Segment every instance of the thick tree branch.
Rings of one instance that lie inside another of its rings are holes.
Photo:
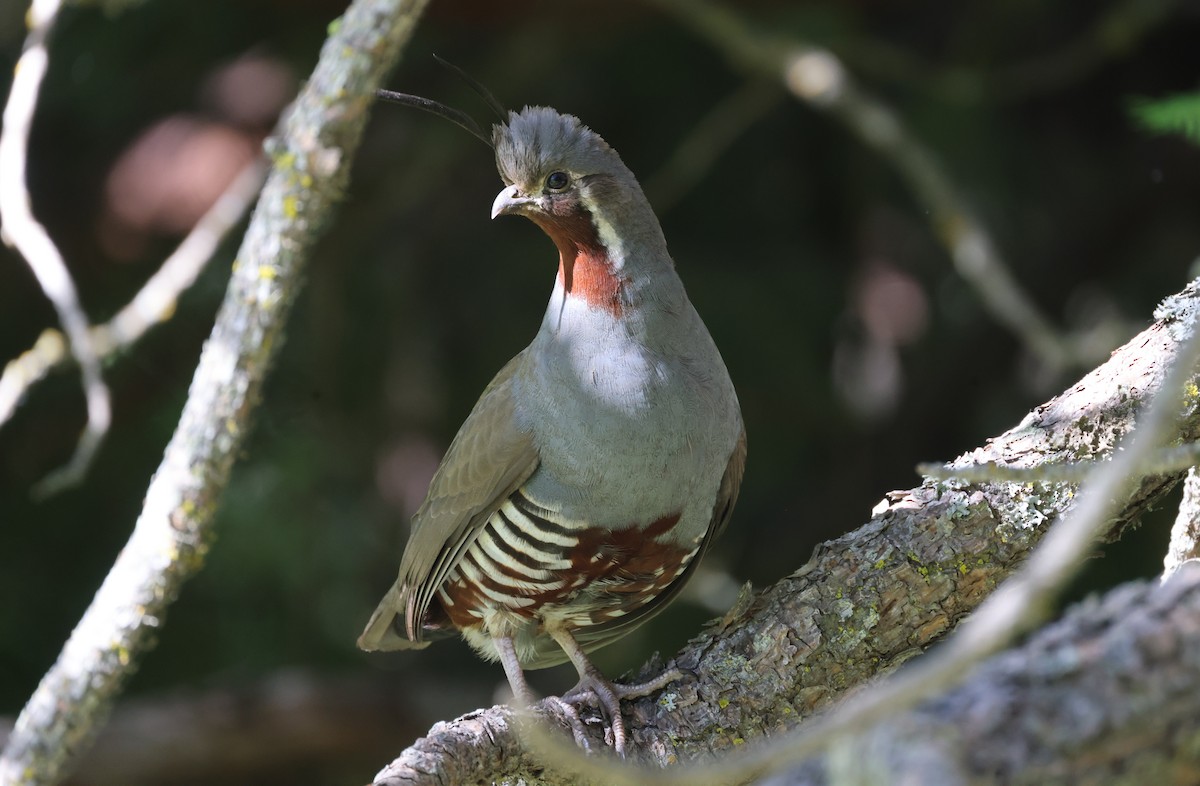
[[[216,507],[238,452],[244,443],[268,368],[283,339],[286,317],[299,287],[308,254],[344,188],[349,166],[361,134],[374,90],[397,60],[424,5],[424,0],[356,0],[332,30],[314,73],[283,119],[281,133],[269,146],[274,165],[242,245],[212,335],[204,347],[180,421],[152,482],[133,534],[64,649],[23,710],[0,759],[0,784],[50,784],[58,781],[83,747],[87,746],[140,657],[152,646],[153,634],[185,581],[200,569],[212,538]]]
[[[763,782],[763,786],[814,786],[841,783],[967,784],[980,782],[1014,784],[1195,783],[1200,777],[1192,745],[1200,727],[1200,567],[1189,564],[1162,587],[1155,582],[1133,582],[1075,607],[1018,648],[988,660],[965,684],[884,724],[846,748]]]
[[[696,759],[795,725],[853,688],[922,651],[973,609],[1023,561],[1048,527],[1073,505],[1075,487],[1066,483],[1044,487],[1006,482],[968,486],[928,481],[914,490],[892,493],[870,522],[854,532],[821,546],[806,566],[762,593],[746,609],[737,609],[676,656],[673,663],[693,675],[660,695],[629,705],[632,736],[643,755],[656,765]],[[1158,321],[1067,391],[1031,412],[1021,424],[958,461],[1026,466],[1056,461],[1104,458],[1130,428],[1141,403],[1158,391],[1200,304],[1200,289],[1195,282],[1160,308]],[[378,775],[378,784],[465,782],[477,778],[523,777],[532,782],[561,783],[525,754],[507,708],[492,708],[437,727]],[[1108,539],[1115,539],[1180,478],[1171,475],[1143,478],[1108,528]],[[1193,440],[1200,432],[1195,396],[1185,395],[1183,414],[1170,433],[1170,441]]]

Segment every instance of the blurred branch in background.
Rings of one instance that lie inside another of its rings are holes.
[[[719,102],[693,127],[668,160],[645,182],[644,190],[659,215],[669,210],[700,182],[722,153],[778,103],[781,96],[780,86],[755,79],[746,82]]]
[[[91,343],[100,358],[106,360],[128,349],[154,325],[167,321],[173,316],[178,296],[193,284],[223,238],[241,218],[261,188],[267,169],[265,161],[260,159],[245,168],[200,220],[184,240],[127,305],[106,323],[90,328]],[[30,387],[70,360],[61,332],[50,329],[43,332],[34,346],[7,364],[0,376],[0,427],[9,419]]]
[[[941,67],[928,64],[909,50],[891,46],[877,39],[864,40],[837,47],[843,59],[860,74],[879,81],[899,84],[957,102],[1013,102],[1059,91],[1081,81],[1108,62],[1131,53],[1140,41],[1161,24],[1179,4],[1178,0],[1122,0],[1099,14],[1090,27],[1075,38],[1045,54],[1007,65],[978,69],[967,66]]]
[[[30,197],[26,186],[29,139],[40,87],[49,65],[48,40],[61,6],[61,0],[34,0],[27,19],[30,28],[23,52],[17,64],[0,131],[0,236],[23,256],[46,296],[52,303],[69,341],[71,354],[79,364],[86,401],[87,422],[72,457],[66,465],[42,480],[35,490],[36,495],[50,494],[79,482],[86,473],[108,430],[111,420],[110,394],[101,372],[100,359],[89,328],[89,321],[81,306],[74,282],[58,249],[44,228],[32,214]]]
[[[837,117],[865,143],[879,152],[896,167],[930,215],[936,234],[946,246],[958,272],[972,287],[992,316],[1021,339],[1030,351],[1051,371],[1088,366],[1099,359],[1084,340],[1077,341],[1057,330],[1021,288],[1001,257],[987,228],[967,207],[966,200],[930,151],[911,135],[895,112],[858,86],[833,53],[792,40],[754,32],[736,12],[707,0],[650,0],[669,11],[743,70],[781,81],[793,95],[814,108]]]
[[[286,319],[300,286],[307,257],[345,189],[349,166],[360,141],[373,93],[398,59],[424,7],[424,0],[356,0],[330,29],[315,70],[284,118],[278,136],[268,145],[274,165],[240,249],[221,309],[202,353],[177,428],[150,483],[134,531],[63,650],[22,711],[0,758],[0,785],[58,783],[93,738],[139,660],[151,646],[167,610],[185,582],[201,568],[213,536],[215,514],[235,460],[245,442],[265,379],[283,339]]]
[[[397,737],[413,737],[424,731],[414,725],[413,718],[437,714],[449,699],[463,705],[491,684],[481,685],[469,676],[451,686],[436,685],[418,675],[390,672],[358,677],[336,677],[303,671],[283,671],[253,683],[176,691],[121,702],[96,741],[96,745],[81,756],[76,777],[68,780],[94,786],[132,786],[136,784],[191,784],[276,782],[292,773],[300,783],[313,768],[337,769],[346,760],[382,758],[395,749]],[[0,718],[0,745],[12,727],[12,718]]]

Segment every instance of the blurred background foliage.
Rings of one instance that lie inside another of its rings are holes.
[[[835,121],[789,98],[779,86],[743,73],[657,7],[635,3],[433,2],[390,86],[435,98],[486,120],[486,107],[429,56],[435,52],[478,76],[506,105],[546,104],[577,115],[604,136],[646,184],[689,292],[722,350],[745,409],[751,456],[736,519],[684,601],[598,660],[611,673],[639,666],[655,651],[668,654],[731,603],[741,581],[764,585],[803,564],[816,544],[863,523],[885,491],[916,485],[915,462],[949,458],[1010,427],[1087,368],[1048,370],[980,308],[980,299],[955,272],[924,211],[892,167]],[[351,741],[271,764],[273,777],[249,765],[173,774],[157,782],[360,782],[431,723],[493,701],[504,676],[456,643],[399,656],[363,655],[353,643],[375,603],[393,579],[407,526],[441,454],[485,383],[536,331],[557,263],[551,244],[528,222],[487,220],[499,183],[488,151],[461,130],[425,114],[379,105],[342,205],[315,258],[252,439],[223,501],[217,540],[202,574],[186,588],[129,691],[129,702],[239,688],[282,673],[368,685],[420,685],[421,701],[394,701],[369,744]],[[925,142],[986,224],[1030,297],[1060,327],[1104,345],[1087,366],[1148,322],[1156,301],[1182,287],[1200,250],[1200,152],[1179,136],[1157,133],[1131,117],[1130,103],[1194,91],[1200,71],[1200,3],[1159,1],[1100,4],[755,0],[733,5],[760,31],[828,47]],[[312,65],[329,24],[345,7],[335,0],[210,0],[204,3],[143,2],[118,15],[82,5],[63,14],[34,130],[30,178],[35,211],[64,251],[92,319],[100,322],[119,310],[255,149]],[[86,484],[47,500],[32,500],[30,487],[69,457],[84,417],[76,374],[60,373],[33,389],[0,438],[0,714],[15,716],[88,603],[129,532],[182,405],[202,341],[208,334],[238,240],[236,231],[168,323],[106,368],[115,403],[115,425]],[[55,320],[23,262],[0,247],[0,359],[18,356]],[[1094,566],[1078,591],[1157,571],[1165,544],[1169,512]],[[24,2],[0,0],[0,84],[5,86],[23,39]],[[727,137],[711,158],[680,148],[721,102]],[[534,681],[547,692],[569,687],[569,670],[552,670]],[[94,770],[79,783],[105,782]]]

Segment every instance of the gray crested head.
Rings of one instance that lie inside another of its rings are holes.
[[[633,177],[618,155],[603,139],[574,116],[560,113],[549,107],[527,107],[519,112],[509,112],[508,123],[493,126],[493,139],[498,170],[505,183],[532,188],[554,170],[565,170],[577,177],[599,175]]]
[[[493,142],[498,170],[506,186],[497,197],[492,208],[493,217],[504,214],[521,214],[541,226],[563,250],[565,240],[578,244],[605,241],[606,229],[620,227],[620,239],[666,255],[659,224],[634,175],[605,140],[572,115],[562,114],[550,108],[537,106],[509,113],[507,123],[493,126]]]

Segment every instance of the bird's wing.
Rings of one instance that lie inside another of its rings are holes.
[[[512,389],[513,377],[525,361],[525,351],[512,359],[489,384],[454,439],[430,485],[426,499],[413,518],[412,531],[401,562],[398,579],[376,609],[358,643],[362,649],[398,649],[424,646],[422,624],[427,610],[440,585],[501,503],[533,474],[540,460],[530,434],[517,428]],[[393,621],[398,614],[404,619],[407,640],[397,631]]]
[[[599,649],[626,635],[664,609],[678,594],[690,579],[709,546],[728,524],[735,506],[743,477],[747,449],[746,436],[744,427],[731,455],[719,486],[708,528],[696,553],[680,575],[658,595],[644,605],[611,621],[578,629],[574,633],[577,641],[586,652]],[[564,662],[567,658],[557,643],[547,635],[535,639],[536,656],[521,665],[527,669],[545,668]]]

